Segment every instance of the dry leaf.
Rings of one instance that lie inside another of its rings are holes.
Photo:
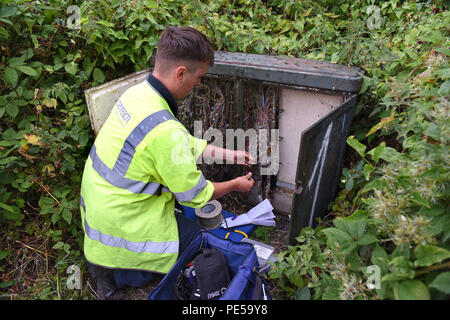
[[[42,142],[40,142],[40,137],[33,134],[24,134],[25,140],[26,138],[27,143],[34,145],[42,146]]]

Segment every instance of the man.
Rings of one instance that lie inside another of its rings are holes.
[[[207,141],[193,137],[177,119],[177,101],[185,98],[194,87],[200,84],[200,79],[214,63],[214,51],[207,37],[197,30],[187,27],[170,27],[163,32],[158,43],[154,70],[147,80],[126,90],[116,103],[98,135],[87,159],[82,179],[80,209],[85,233],[84,250],[90,272],[96,281],[100,299],[115,299],[121,297],[117,289],[126,286],[144,286],[157,274],[165,274],[171,269],[178,257],[200,229],[199,225],[174,211],[177,202],[190,207],[202,207],[209,201],[220,197],[231,191],[249,192],[254,182],[250,174],[226,182],[213,182],[206,180],[196,166],[196,159],[203,154],[240,163],[254,161],[247,152],[228,150],[207,145]]]

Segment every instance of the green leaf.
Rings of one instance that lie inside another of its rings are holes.
[[[0,251],[0,260],[4,259],[4,258],[10,254],[10,251]]]
[[[294,294],[295,299],[298,300],[311,300],[311,295],[310,291],[307,287],[303,287],[298,289],[297,289]]]
[[[72,217],[72,213],[69,209],[65,208],[62,211],[62,216],[65,221],[69,224],[71,223]]]
[[[22,220],[24,217],[25,216],[21,213],[19,208],[17,207],[13,207],[0,202],[0,208],[4,208],[3,215],[6,219],[15,221]]]
[[[384,273],[388,272],[389,268],[389,267],[387,263],[388,260],[388,256],[384,249],[378,244],[376,244],[371,256],[371,263],[380,267],[380,268],[383,274]]]
[[[430,137],[436,141],[440,141],[440,136],[441,134],[440,129],[436,124],[432,123],[430,123],[427,127],[423,133],[429,137]],[[449,82],[450,84],[450,81]]]
[[[333,220],[334,225],[340,230],[341,230],[348,234],[353,238],[351,239],[358,239],[364,234],[366,226],[367,221],[365,219],[361,219],[355,220],[350,217],[344,218],[338,217]]]
[[[411,200],[415,203],[421,206],[426,206],[424,207],[430,208],[430,206],[429,202],[425,199],[416,191],[411,195]]]
[[[14,104],[11,103],[6,106],[6,112],[13,118],[14,118],[18,115],[19,111],[19,108]]]
[[[16,66],[15,68],[21,72],[30,76],[38,76],[38,74],[35,70],[28,66],[23,66],[24,65],[20,66]]]
[[[14,213],[14,209],[12,207],[1,202],[0,203],[0,208],[2,208],[7,211],[11,213]]]
[[[342,243],[347,241],[351,241],[353,240],[351,236],[346,232],[336,228],[327,228],[322,230],[322,232],[328,237],[327,244],[328,242],[330,247],[331,246],[336,243]]]
[[[55,212],[52,216],[51,218],[52,224],[54,224],[60,220],[60,216],[59,214]]]
[[[97,68],[95,68],[93,72],[93,77],[94,81],[101,83],[103,83],[105,79],[105,76],[101,69]]]
[[[78,69],[78,65],[72,61],[70,62],[65,64],[64,67],[64,68],[69,74],[74,75],[76,74]]]
[[[356,150],[358,154],[362,157],[366,156],[365,155],[366,146],[361,143],[353,136],[349,136],[347,139],[347,144],[351,146],[352,148]]]
[[[389,147],[385,147],[384,151],[383,152],[380,156],[380,158],[386,161],[391,162],[400,159],[401,155],[399,152],[398,152],[393,148]]]
[[[64,247],[64,242],[60,241],[56,243],[52,248],[53,249],[60,249]]]
[[[450,56],[450,49],[446,48],[438,48],[434,50],[437,51],[443,54]]]
[[[361,86],[361,88],[359,92],[360,94],[365,92],[370,86],[373,80],[372,78],[365,76],[363,76],[363,82]]]
[[[347,180],[345,184],[345,189],[348,191],[352,190],[354,186],[354,180],[355,179],[351,178]]]
[[[18,78],[18,74],[16,70],[10,67],[7,67],[4,71],[5,76],[5,80],[14,86],[16,85]]]
[[[385,180],[380,179],[376,179],[369,182],[362,188],[360,192],[361,194],[375,189],[378,190],[383,190],[383,188],[387,187],[387,184]]]
[[[11,284],[12,286],[14,282],[12,281],[8,281],[6,282],[0,282],[0,289],[3,289],[11,286]]]
[[[384,127],[394,120],[394,113],[392,113],[391,116],[381,119],[381,121],[370,129],[368,133],[367,133],[365,137],[367,137],[380,129]]]
[[[450,251],[439,247],[429,245],[425,246],[426,245],[421,245],[416,247],[414,251],[415,261],[414,263],[416,267],[423,267],[430,266],[436,263],[438,263],[446,259],[450,258]]]
[[[366,179],[366,181],[369,181],[371,172],[373,172],[374,168],[370,163],[366,163],[363,168],[363,173]]]
[[[430,300],[430,295],[427,286],[422,282],[418,280],[406,280],[396,284],[394,287],[394,295],[396,300]]]
[[[405,243],[405,244],[398,245],[394,250],[391,255],[391,258],[394,258],[402,256],[406,258],[406,259],[410,259],[411,255],[411,249],[410,249],[408,244]]]
[[[382,283],[383,282],[394,281],[405,280],[411,278],[409,277],[403,273],[395,272],[390,272],[392,273],[388,273],[381,278]]]
[[[2,6],[4,7],[0,7],[0,18],[3,18],[11,16],[15,14],[17,10],[17,8],[13,6]]]
[[[386,144],[383,140],[383,142],[379,144],[379,145],[368,152],[368,154],[370,154],[375,162],[378,162],[380,158],[380,157],[384,152],[385,146],[386,148]]]
[[[329,228],[322,230],[327,236],[327,245],[330,247],[334,247],[338,246],[339,248],[338,254],[345,255],[349,253],[357,247],[357,244],[347,232],[340,230],[336,228]]]
[[[371,234],[364,234],[364,235],[360,237],[357,243],[359,245],[368,245],[373,243],[378,242],[378,238],[375,235]]]
[[[448,295],[450,294],[450,271],[446,272],[444,272],[438,275],[429,285],[429,287],[436,289]]]

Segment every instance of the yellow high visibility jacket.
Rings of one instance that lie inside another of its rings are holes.
[[[201,207],[209,201],[214,190],[212,185],[197,168],[196,161],[206,147],[207,141],[193,137],[175,117],[170,107],[175,103],[170,93],[157,79],[150,75],[147,80],[126,90],[116,103],[96,139],[85,165],[82,179],[80,207],[84,232],[84,253],[88,261],[105,267],[143,270],[164,273],[168,272],[177,259],[179,243],[177,225],[174,211],[175,199],[182,204],[191,207]]]

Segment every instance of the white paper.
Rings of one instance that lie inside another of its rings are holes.
[[[275,216],[272,212],[273,208],[268,199],[265,200],[250,210],[246,214],[242,214],[235,217],[228,218],[222,223],[222,227],[229,228],[248,224],[252,224],[266,226],[275,226],[275,222],[274,220]]]
[[[271,249],[266,247],[255,244],[254,246],[257,256],[265,260],[269,259],[274,250]]]

